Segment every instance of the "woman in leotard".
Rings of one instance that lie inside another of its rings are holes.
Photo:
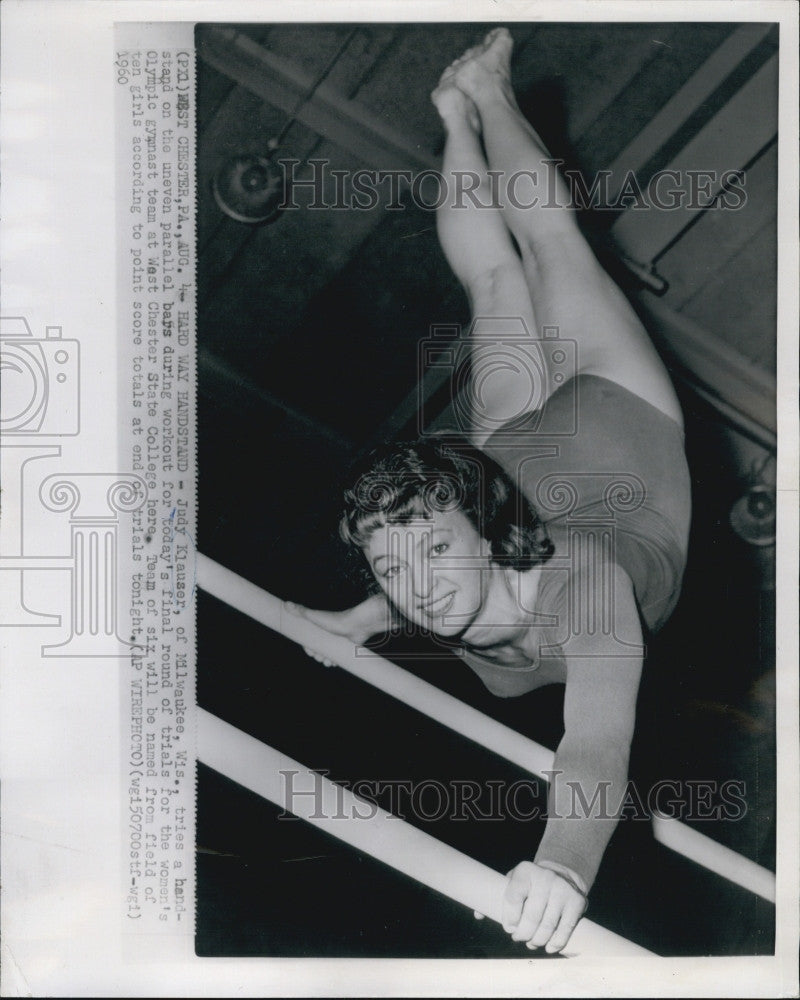
[[[498,28],[446,70],[432,96],[447,133],[442,174],[453,192],[458,171],[474,196],[446,202],[437,210],[437,228],[444,253],[467,293],[473,316],[469,344],[473,383],[467,442],[440,436],[386,447],[357,477],[347,494],[341,534],[363,553],[377,591],[356,608],[340,613],[295,609],[321,626],[360,643],[386,630],[390,616],[397,613],[450,644],[493,694],[509,698],[549,683],[565,683],[564,734],[556,751],[545,832],[534,858],[522,859],[510,873],[503,903],[503,925],[515,940],[553,952],[563,949],[586,906],[586,899],[615,824],[607,818],[624,797],[646,633],[658,630],[676,605],[685,561],[690,509],[681,412],[668,375],[628,301],[598,263],[578,228],[565,183],[516,103],[510,84],[511,35]]]

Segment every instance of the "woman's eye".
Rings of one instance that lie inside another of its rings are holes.
[[[438,543],[432,547],[431,552],[435,555],[439,555],[444,553],[448,548],[448,543]]]
[[[384,571],[382,575],[385,579],[390,579],[398,575],[401,571],[401,566],[391,566]]]

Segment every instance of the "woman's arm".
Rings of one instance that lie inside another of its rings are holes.
[[[290,612],[303,617],[329,632],[346,637],[359,646],[375,635],[388,631],[397,618],[396,612],[382,593],[371,596],[358,605],[344,611],[338,612],[311,609],[286,601],[285,606]],[[316,654],[309,650],[309,654],[318,658]]]
[[[620,806],[626,795],[629,752],[635,724],[635,710],[643,657],[592,655],[593,637],[584,629],[570,638],[564,710],[565,733],[556,753],[549,797],[549,819],[533,864],[525,862],[515,868],[506,895],[506,917],[516,939],[556,952],[565,946],[585,907],[585,897],[592,885],[604,851],[615,828]],[[642,633],[630,578],[618,567],[613,568],[614,631],[617,638],[641,648]]]

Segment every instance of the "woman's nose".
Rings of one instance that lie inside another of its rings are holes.
[[[428,559],[418,557],[413,560],[412,567],[411,579],[414,595],[419,598],[426,599],[430,595],[433,585],[431,569],[430,563]]]

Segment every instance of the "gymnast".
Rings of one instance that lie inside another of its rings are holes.
[[[450,197],[437,211],[437,230],[444,254],[467,294],[473,318],[469,344],[472,377],[482,383],[473,393],[473,418],[463,445],[436,435],[383,448],[347,490],[340,534],[362,553],[376,591],[357,607],[343,612],[292,610],[358,644],[386,630],[392,615],[400,615],[452,648],[492,693],[500,697],[519,696],[547,684],[564,683],[564,733],[556,751],[545,832],[534,858],[521,860],[510,873],[503,901],[503,926],[513,939],[550,952],[562,951],[581,916],[616,820],[599,817],[592,800],[601,788],[611,811],[624,795],[646,637],[661,628],[677,602],[686,557],[690,504],[681,411],[667,372],[632,308],[595,258],[578,227],[565,182],[517,105],[510,82],[511,35],[500,27],[446,69],[432,97],[446,132],[442,175],[465,170],[480,178],[474,197],[455,208]],[[523,364],[508,364],[497,356],[510,317],[531,336],[515,346]],[[562,367],[570,351],[550,349],[559,342],[576,344],[573,369],[565,378]],[[516,175],[529,185],[508,198],[508,180]],[[545,329],[558,329],[557,342],[542,339]],[[531,393],[531,378],[539,372],[538,391]]]

